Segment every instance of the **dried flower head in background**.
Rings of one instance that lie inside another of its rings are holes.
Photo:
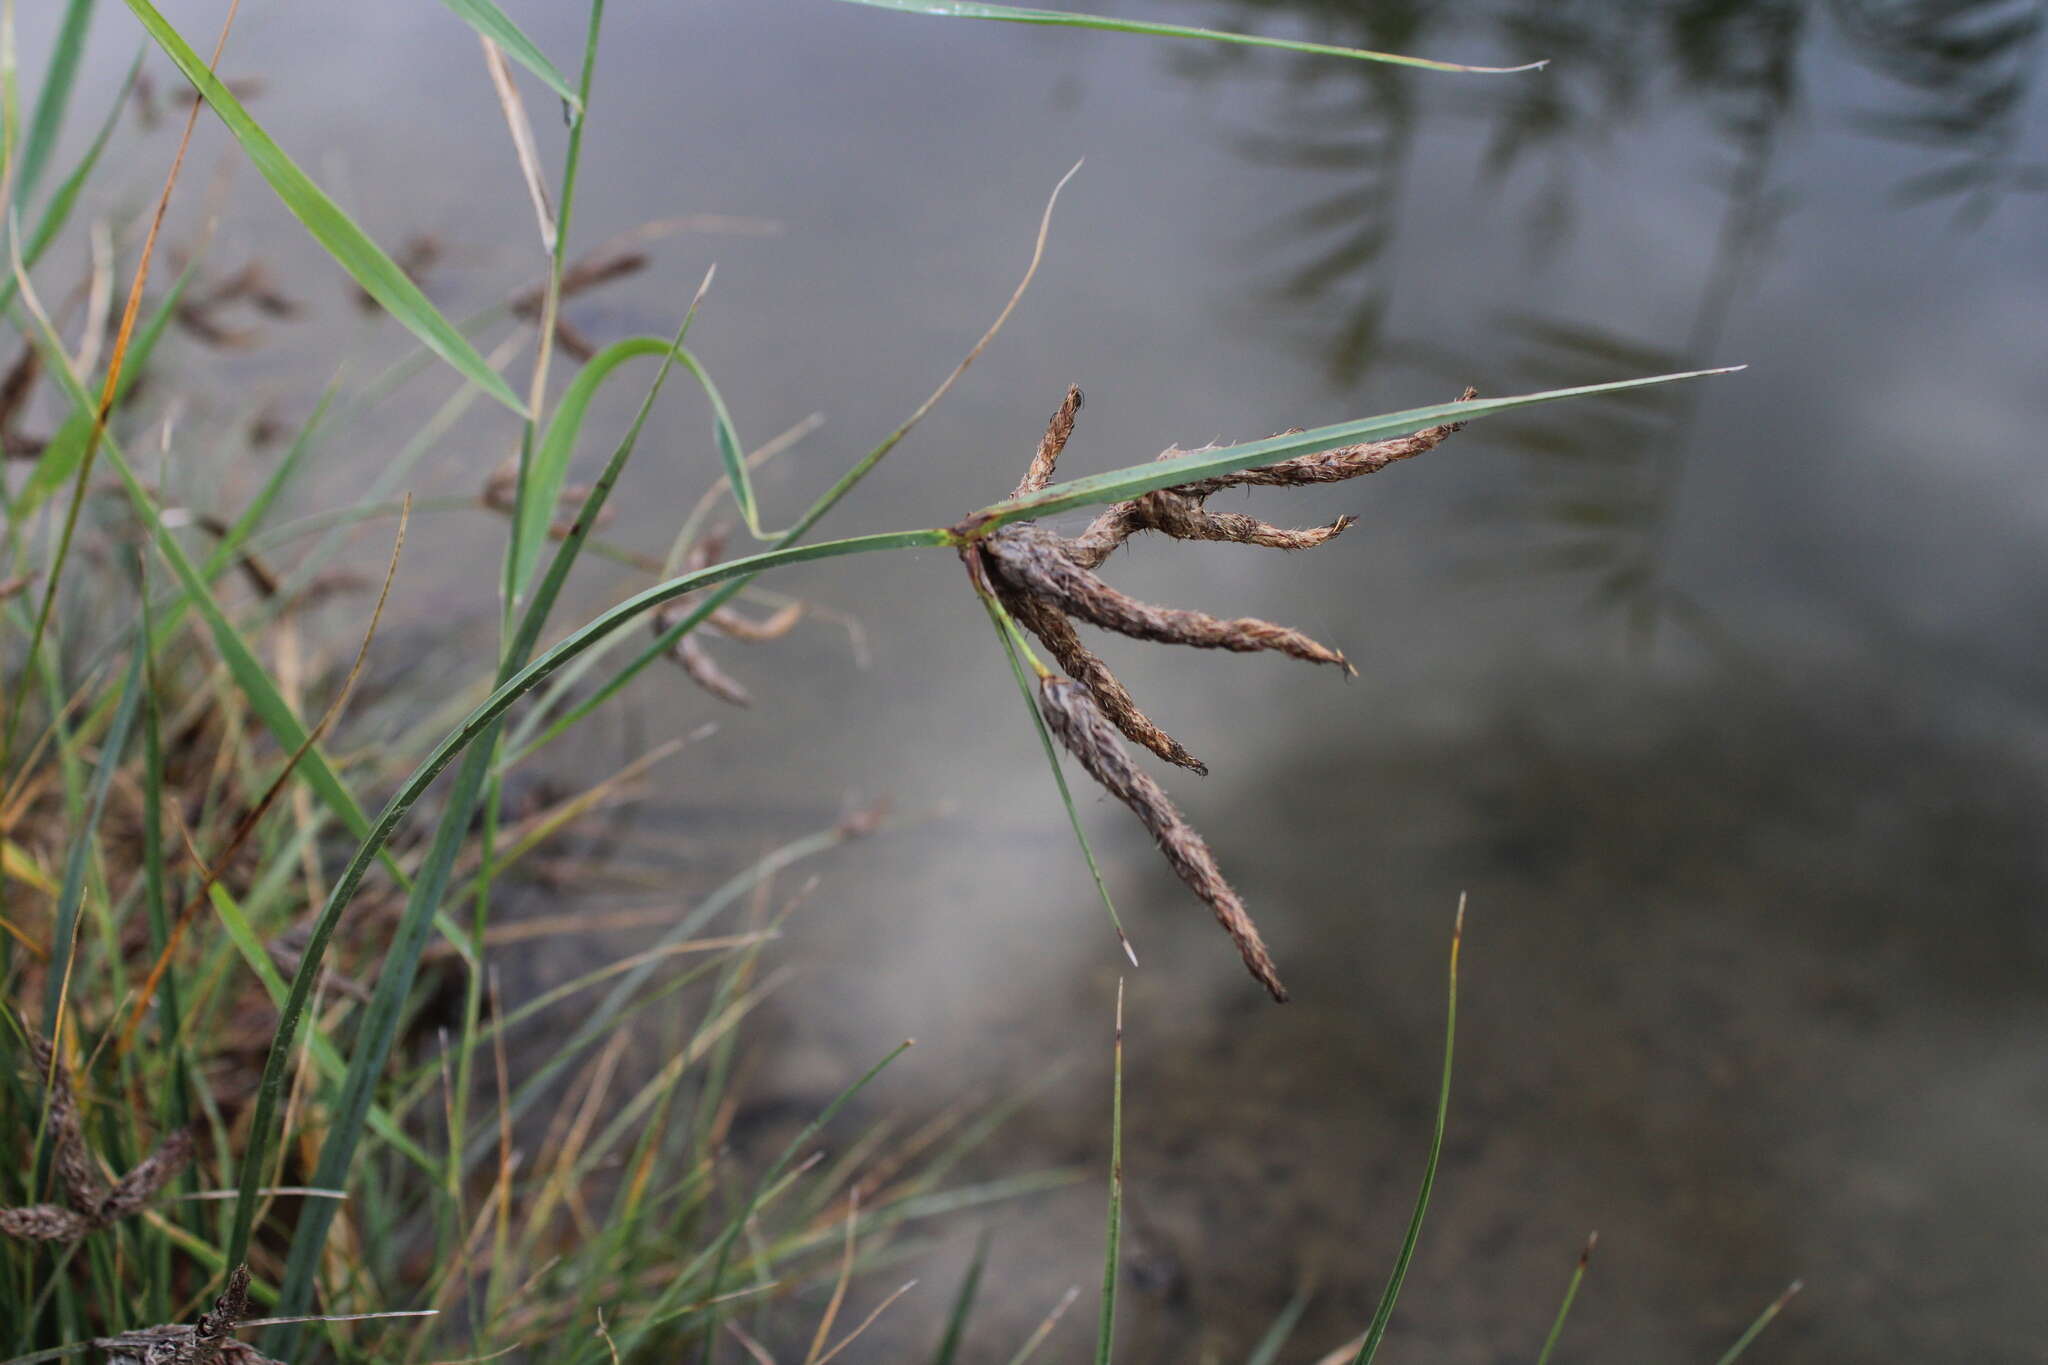
[[[1232,487],[1309,485],[1347,480],[1432,449],[1460,427],[1450,423],[1402,437],[1311,454],[1151,492],[1107,507],[1078,535],[1065,539],[1031,522],[1016,522],[969,540],[968,561],[1006,613],[1043,643],[1070,679],[1041,679],[1039,706],[1050,729],[1098,783],[1131,808],[1147,826],[1181,879],[1211,907],[1252,973],[1278,1001],[1288,997],[1256,928],[1207,846],[1153,780],[1133,765],[1116,738],[1116,731],[1174,765],[1206,774],[1206,766],[1146,716],[1106,664],[1085,645],[1074,625],[1075,619],[1137,639],[1238,652],[1271,651],[1356,672],[1342,653],[1296,630],[1254,618],[1223,619],[1197,611],[1151,605],[1116,590],[1094,572],[1138,531],[1153,531],[1181,540],[1225,541],[1289,550],[1311,549],[1340,535],[1355,519],[1344,515],[1324,526],[1287,530],[1244,515],[1208,511],[1206,500]],[[1080,389],[1070,387],[1012,497],[1048,488],[1083,401]],[[1170,447],[1160,460],[1189,453]]]
[[[669,655],[702,689],[731,704],[744,707],[752,703],[746,688],[723,671],[694,631],[677,639]],[[759,622],[727,606],[717,607],[707,618],[705,623],[727,637],[748,642],[774,641],[789,633],[805,613],[803,604],[792,602]],[[685,571],[694,572],[714,565],[723,558],[726,530],[715,530],[692,545],[684,561]],[[689,615],[692,594],[671,601],[652,614],[650,627],[658,638]]]
[[[162,1325],[95,1340],[93,1344],[105,1354],[111,1365],[281,1365],[231,1335],[249,1315],[248,1289],[250,1274],[246,1265],[238,1265],[230,1272],[225,1288],[209,1312],[202,1314],[195,1325]]]
[[[191,1155],[191,1135],[181,1130],[169,1133],[152,1153],[110,1186],[86,1143],[69,1070],[44,1038],[31,1034],[29,1055],[45,1088],[48,1135],[53,1167],[66,1202],[0,1208],[0,1234],[28,1241],[74,1241],[141,1210],[185,1166]]]

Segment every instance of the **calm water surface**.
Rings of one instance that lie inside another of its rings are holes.
[[[1491,0],[1122,4],[1119,12],[1477,60],[1556,59],[1543,74],[1472,79],[1074,33],[924,21],[806,0],[612,6],[576,232],[586,243],[645,221],[705,212],[774,222],[780,233],[687,233],[661,243],[652,272],[574,306],[592,336],[670,330],[708,263],[720,274],[694,336],[752,441],[822,412],[825,426],[762,476],[771,519],[789,515],[930,390],[1009,293],[1049,186],[1079,157],[1039,279],[1007,331],[954,395],[834,518],[838,534],[943,523],[1008,491],[1067,382],[1089,391],[1070,471],[1440,399],[1735,361],[1752,368],[1708,385],[1482,423],[1425,460],[1310,496],[1260,495],[1253,510],[1283,523],[1361,517],[1344,539],[1306,556],[1160,541],[1114,560],[1115,581],[1151,598],[1290,621],[1347,649],[1363,676],[1113,642],[1107,652],[1150,711],[1214,767],[1169,781],[1262,921],[1297,1002],[1267,1005],[1119,807],[1085,807],[1145,966],[1128,978],[1129,1359],[1238,1359],[1300,1283],[1316,1282],[1301,1358],[1357,1329],[1398,1242],[1429,1135],[1451,907],[1470,892],[1457,1088],[1436,1205],[1388,1348],[1408,1360],[1531,1359],[1586,1231],[1602,1246],[1567,1339],[1580,1361],[1709,1360],[1795,1275],[1808,1285],[1759,1360],[2048,1359],[2048,941],[2043,924],[2048,488],[2043,330],[2048,303],[2038,5],[1908,0]],[[835,857],[777,953],[800,973],[763,1026],[753,1086],[763,1112],[812,1108],[903,1035],[922,1040],[871,1101],[912,1115],[1004,1094],[1071,1063],[985,1157],[984,1174],[1105,1160],[1108,1031],[1120,964],[1001,659],[950,555],[935,553],[794,572],[776,586],[860,621],[871,659],[825,618],[772,645],[718,647],[757,705],[738,713],[664,675],[555,764],[586,780],[712,718],[721,729],[657,770],[652,799],[607,836],[625,862],[660,847],[692,888],[876,795],[918,821]],[[433,231],[451,243],[433,291],[452,310],[489,303],[534,268],[531,217],[468,31],[418,0],[255,7],[225,66],[269,81],[259,112],[383,241]],[[318,312],[241,367],[237,403],[304,412],[340,353],[392,350],[244,172],[216,253],[260,252],[308,281]],[[1095,1184],[1001,1209],[976,1359],[1001,1359],[1059,1293],[1098,1274],[1101,1194]],[[481,671],[445,624],[489,617],[498,527],[451,514],[406,564],[403,651],[451,682]],[[658,554],[715,466],[703,412],[687,397],[663,411],[613,535]],[[980,1224],[964,1219],[918,1257],[925,1284],[863,1342],[865,1360],[900,1360],[929,1339]],[[439,445],[410,485],[471,493],[510,438],[488,415]],[[355,496],[410,427],[396,420],[326,467],[320,500]],[[558,56],[581,41],[573,5],[509,5]],[[537,987],[621,950],[595,942],[519,967]],[[95,73],[108,91],[128,53],[118,12],[102,15]],[[576,605],[594,610],[645,580],[593,573]],[[210,33],[214,5],[178,4],[180,22]],[[1084,1303],[1057,1358],[1085,1351]]]

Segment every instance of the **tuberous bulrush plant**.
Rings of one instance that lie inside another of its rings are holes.
[[[1206,775],[1208,767],[1146,716],[1106,664],[1080,639],[1075,619],[1139,640],[1241,652],[1276,652],[1357,672],[1341,652],[1290,628],[1254,618],[1223,619],[1195,610],[1148,605],[1106,584],[1094,571],[1133,535],[1148,530],[1182,540],[1222,541],[1289,550],[1309,549],[1331,541],[1357,520],[1346,514],[1321,527],[1287,530],[1244,515],[1211,512],[1205,502],[1216,493],[1234,487],[1311,485],[1347,480],[1429,451],[1461,427],[1453,421],[1395,439],[1342,446],[1162,487],[1110,504],[1078,535],[1065,539],[1028,519],[989,529],[972,517],[955,529],[971,579],[991,610],[1030,631],[1053,656],[1068,677],[1055,676],[1024,647],[1022,656],[1037,676],[1037,706],[1049,731],[1097,782],[1138,815],[1181,880],[1212,910],[1252,974],[1278,1002],[1289,998],[1262,937],[1238,894],[1223,876],[1209,847],[1154,780],[1134,764],[1118,733],[1175,765]],[[1073,386],[1054,415],[1011,501],[1048,490],[1084,399]],[[1163,461],[1205,455],[1171,447],[1157,457]],[[1011,629],[1005,638],[1020,647],[1025,642]],[[1470,402],[1477,392],[1468,388],[1458,401]]]

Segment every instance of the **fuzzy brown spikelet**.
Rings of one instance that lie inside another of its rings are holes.
[[[1044,600],[1067,614],[1136,639],[1240,652],[1277,651],[1302,660],[1350,668],[1343,655],[1298,631],[1254,618],[1221,619],[1198,611],[1149,605],[1110,587],[1067,555],[1059,537],[1033,524],[1021,523],[1000,529],[987,538],[983,547],[1004,583],[1019,592]]]
[[[231,1271],[225,1288],[212,1307],[192,1325],[174,1324],[142,1329],[94,1341],[112,1365],[280,1365],[231,1335],[238,1325],[249,1316],[248,1288],[250,1276],[246,1264]]]
[[[140,1211],[180,1172],[190,1159],[192,1146],[189,1134],[174,1130],[147,1156],[110,1188],[85,1141],[69,1070],[43,1037],[31,1035],[29,1054],[45,1092],[46,1123],[55,1174],[64,1194],[65,1205],[45,1204],[0,1209],[0,1233],[19,1240],[62,1242],[76,1240]]]
[[[1221,874],[1209,849],[1151,778],[1136,768],[1116,737],[1118,732],[1169,762],[1205,774],[1208,768],[1147,717],[1105,663],[1086,647],[1072,623],[1075,618],[1137,639],[1238,652],[1273,651],[1354,671],[1342,653],[1289,628],[1253,618],[1223,619],[1195,611],[1145,604],[1107,585],[1095,572],[1131,535],[1150,530],[1179,540],[1222,541],[1295,551],[1316,548],[1344,532],[1356,519],[1344,515],[1319,528],[1287,529],[1242,514],[1209,512],[1204,503],[1215,493],[1233,487],[1310,485],[1348,480],[1431,450],[1460,428],[1455,422],[1391,440],[1353,445],[1162,489],[1106,507],[1080,535],[1064,539],[1029,521],[983,531],[970,521],[955,529],[963,537],[963,557],[978,588],[1051,652],[1068,679],[1042,677],[1039,706],[1050,728],[1097,782],[1121,800],[1145,823],[1181,879],[1208,905],[1237,945],[1249,970],[1279,1001],[1287,998],[1270,957],[1243,903]],[[1070,387],[1012,496],[1022,498],[1052,485],[1058,459],[1071,436],[1082,401],[1080,389]],[[1171,447],[1160,460],[1186,453]]]
[[[1049,676],[1040,683],[1040,709],[1050,729],[1096,781],[1133,811],[1148,828],[1179,877],[1211,910],[1238,948],[1248,970],[1280,1002],[1289,998],[1260,934],[1240,898],[1221,873],[1209,848],[1155,781],[1132,763],[1116,732],[1084,687],[1066,679]]]

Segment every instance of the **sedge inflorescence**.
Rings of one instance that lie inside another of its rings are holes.
[[[1067,676],[1041,670],[1037,704],[1050,731],[1095,781],[1133,811],[1151,832],[1176,874],[1211,910],[1237,947],[1250,973],[1279,1001],[1288,998],[1274,963],[1242,900],[1221,873],[1211,850],[1152,777],[1135,764],[1121,741],[1128,739],[1170,763],[1205,775],[1208,767],[1147,716],[1104,661],[1081,638],[1076,621],[1144,641],[1241,652],[1271,651],[1356,673],[1343,653],[1295,629],[1254,618],[1227,618],[1139,601],[1104,582],[1096,571],[1132,536],[1149,530],[1178,540],[1223,541],[1288,550],[1314,549],[1339,535],[1356,520],[1348,515],[1306,530],[1277,527],[1245,515],[1210,511],[1207,500],[1227,488],[1313,485],[1348,480],[1431,450],[1460,427],[1450,423],[1398,438],[1318,452],[1157,490],[1110,505],[1076,536],[1066,538],[1027,520],[985,531],[960,527],[970,575],[1006,615],[1041,642]],[[1083,401],[1080,389],[1070,387],[1012,496],[1019,499],[1049,487]],[[1190,453],[1170,447],[1161,460]]]

